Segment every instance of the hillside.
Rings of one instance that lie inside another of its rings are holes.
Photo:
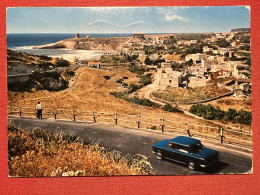
[[[20,93],[8,91],[8,104],[26,107],[26,106],[30,107],[36,104],[39,99],[45,108],[51,108],[83,110],[90,111],[114,113],[137,115],[159,118],[160,119],[154,119],[153,123],[161,124],[160,118],[187,123],[216,126],[211,122],[194,118],[193,117],[178,113],[170,113],[155,107],[149,107],[137,105],[131,102],[128,102],[110,95],[110,92],[116,91],[120,92],[124,90],[116,81],[124,77],[128,77],[128,79],[134,81],[136,75],[124,69],[118,69],[109,71],[93,69],[84,67],[81,67],[76,70],[75,75],[79,75],[77,80],[73,87],[57,92],[52,92],[44,90],[33,92],[35,93],[27,92]],[[151,128],[151,126],[149,125],[142,124],[144,128]],[[111,79],[105,79],[104,76],[109,76]],[[239,125],[231,124],[235,127],[239,127]],[[145,120],[150,123],[152,119]],[[156,129],[160,129],[159,124]],[[135,116],[133,120],[137,120]],[[125,122],[120,124],[126,124]],[[136,126],[132,123],[130,124]],[[181,125],[182,129],[183,125]]]

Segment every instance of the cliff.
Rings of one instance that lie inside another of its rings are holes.
[[[60,41],[56,43],[34,47],[37,49],[56,49],[60,48],[75,49],[97,50],[117,50],[121,49],[123,44],[129,40],[129,38],[127,37],[110,37],[108,38],[100,37],[98,38],[75,38],[67,39]]]

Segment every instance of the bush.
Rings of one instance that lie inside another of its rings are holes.
[[[141,76],[140,84],[141,82],[144,86],[152,83],[151,74],[148,74]]]
[[[141,86],[133,84],[130,84],[128,91],[130,93],[134,92],[141,88]]]
[[[8,127],[8,156],[9,160],[8,164],[9,170],[9,175],[15,177],[48,177],[67,176],[70,172],[69,176],[96,176],[129,175],[154,175],[152,168],[146,157],[142,155],[128,156],[124,157],[117,151],[99,147],[98,143],[89,142],[88,144],[82,143],[79,137],[52,133],[45,131],[27,131],[19,129],[13,125],[9,124]]]
[[[165,105],[164,105],[163,109],[166,111],[170,112],[179,113],[185,113],[177,107],[177,104],[174,108],[171,104],[167,104]]]
[[[189,112],[190,112],[205,119],[212,120],[220,120],[231,121],[235,123],[240,122],[238,123],[249,124],[249,126],[252,122],[252,112],[241,110],[238,113],[237,110],[229,108],[229,110],[225,112],[218,107],[216,108],[209,104],[210,105],[206,105],[198,104],[196,105],[192,105]]]
[[[109,80],[111,77],[107,75],[103,76],[106,80]]]
[[[70,64],[67,60],[63,59],[61,60],[56,61],[56,66],[59,67],[68,67]]]
[[[124,82],[123,84],[122,82],[122,85],[124,88],[128,86],[128,84]]]
[[[118,83],[122,83],[123,81],[123,79],[119,79],[115,82]]]
[[[123,79],[128,79],[128,77],[123,77]]]

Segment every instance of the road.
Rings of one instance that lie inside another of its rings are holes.
[[[171,138],[177,136],[172,133],[162,133],[145,130],[140,130],[100,123],[96,123],[90,122],[88,123],[49,119],[45,119],[39,120],[31,118],[22,118],[10,116],[9,115],[8,120],[12,120],[16,125],[24,129],[35,129],[36,127],[53,132],[59,132],[61,131],[66,134],[75,135],[81,137],[84,141],[88,141],[90,139],[100,140],[100,146],[113,149],[120,151],[122,155],[131,154],[131,155],[140,154],[147,156],[153,168],[156,172],[156,175],[185,175],[208,174],[232,174],[246,173],[250,172],[252,165],[252,154],[225,148],[216,144],[200,139],[205,146],[218,150],[220,153],[220,162],[215,166],[209,169],[193,171],[182,165],[165,160],[157,160],[152,152],[151,147],[153,144],[164,139]]]

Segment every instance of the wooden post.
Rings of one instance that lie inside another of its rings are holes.
[[[115,125],[117,125],[118,124],[117,113],[115,113]]]
[[[162,126],[161,124],[162,130],[163,133],[164,131],[164,119],[160,119],[162,120]]]
[[[93,111],[92,113],[93,117],[95,123],[96,121],[95,113]]]
[[[55,108],[54,111],[54,118],[57,119],[57,112]]]
[[[221,139],[221,144],[224,143],[224,137],[223,132],[223,128],[220,129]]]
[[[140,120],[140,116],[138,116],[138,128],[140,128],[140,122],[141,124]]]
[[[75,122],[76,120],[76,116],[74,110],[73,111],[73,118]]]
[[[20,108],[19,106],[19,112],[20,118],[22,115],[21,106]]]
[[[191,137],[193,136],[190,134],[190,130],[188,129],[188,125],[189,124],[185,123],[185,129],[187,132],[190,138]]]

